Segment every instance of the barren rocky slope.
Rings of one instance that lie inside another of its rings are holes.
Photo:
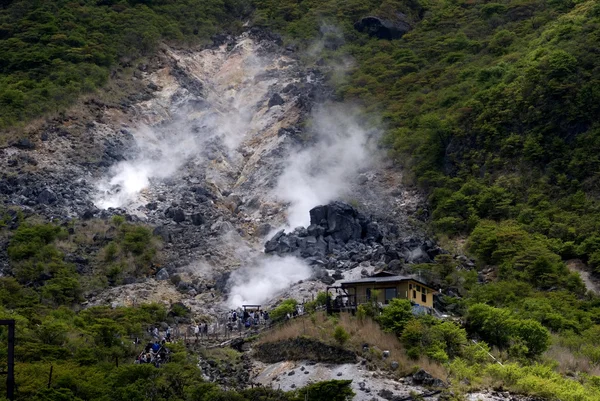
[[[422,257],[422,239],[409,221],[420,203],[417,194],[401,185],[401,174],[390,168],[377,152],[377,131],[356,121],[352,108],[330,102],[331,92],[323,82],[329,67],[304,67],[293,50],[281,47],[279,38],[256,29],[237,38],[220,37],[212,48],[200,51],[180,50],[165,47],[149,65],[138,65],[137,79],[145,83],[147,90],[132,101],[117,106],[88,102],[88,111],[74,110],[48,123],[31,138],[0,150],[0,161],[5,167],[0,192],[8,205],[19,205],[50,218],[65,219],[106,218],[115,214],[125,214],[129,220],[147,222],[164,241],[165,272],[180,274],[179,292],[153,279],[141,279],[92,298],[91,303],[157,300],[183,301],[200,313],[216,313],[214,297],[227,296],[228,273],[241,267],[252,268],[263,263],[263,242],[288,223],[308,225],[309,208],[337,199],[351,201],[366,218],[380,221],[388,241],[380,245],[376,260],[371,254],[359,261],[371,271],[385,262],[406,257]],[[319,264],[317,277],[327,276],[322,267],[330,270],[354,268],[358,263]],[[394,247],[386,258],[380,258],[392,242],[408,240],[400,253]]]

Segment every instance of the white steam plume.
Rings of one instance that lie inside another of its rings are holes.
[[[95,202],[99,208],[119,207],[124,206],[136,198],[139,193],[150,184],[150,178],[167,178],[173,174],[192,156],[201,150],[202,146],[200,141],[193,136],[189,130],[185,128],[184,124],[174,124],[171,129],[159,131],[145,126],[140,127],[136,135],[136,141],[138,149],[137,155],[133,159],[120,162],[112,167],[109,178],[98,183],[99,194]]]
[[[229,293],[228,304],[230,308],[237,308],[242,305],[247,304],[257,304],[261,305],[270,300],[279,292],[287,288],[291,285],[301,280],[309,278],[312,273],[310,268],[303,262],[299,259],[291,256],[281,257],[274,256],[260,260],[255,267],[244,268],[234,271],[231,276],[229,282],[232,286]]]
[[[257,106],[263,102],[271,82],[255,79],[260,73],[264,72],[268,65],[267,61],[254,55],[248,41],[243,41],[231,52],[237,54],[233,62],[224,64],[215,71],[209,70],[204,78],[205,96],[201,111],[187,106],[177,110],[173,120],[158,127],[140,127],[134,135],[138,149],[136,156],[113,166],[107,178],[97,184],[99,192],[94,203],[101,208],[130,206],[136,202],[141,191],[149,186],[152,179],[162,179],[174,176],[192,157],[201,160],[208,145],[218,145],[221,152],[231,156],[249,132],[253,132],[260,121],[254,121]],[[208,63],[215,62],[213,52],[202,52]],[[182,90],[185,99],[198,100],[188,95]],[[172,107],[178,107],[186,102],[182,101]]]
[[[309,210],[318,205],[327,203],[346,195],[359,171],[369,166],[373,157],[370,147],[378,135],[363,128],[357,118],[358,111],[347,106],[339,105],[327,105],[313,113],[313,130],[316,137],[316,143],[292,155],[275,189],[275,194],[278,198],[290,203],[288,210],[288,223],[291,228],[309,225]]]

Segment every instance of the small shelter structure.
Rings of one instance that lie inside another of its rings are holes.
[[[336,297],[330,297],[328,304],[328,312],[335,312],[347,310],[354,311],[358,305],[372,302],[376,302],[383,306],[387,305],[392,299],[396,298],[407,299],[421,310],[431,310],[433,307],[433,296],[438,293],[434,288],[415,277],[397,275],[383,271],[368,277],[355,280],[342,282],[339,287],[328,287],[328,291],[333,288]]]

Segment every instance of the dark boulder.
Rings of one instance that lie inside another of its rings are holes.
[[[87,220],[92,219],[94,216],[98,211],[98,209],[94,207],[95,208],[91,208],[84,211],[82,215],[81,214],[82,219]]]
[[[242,338],[234,338],[230,344],[230,347],[238,351],[238,352],[242,352],[244,351],[243,347],[245,343],[244,339]]]
[[[205,223],[205,220],[202,214],[200,213],[195,213],[190,216],[191,218],[192,224],[197,226],[201,225]]]
[[[51,190],[47,188],[45,188],[38,194],[37,198],[37,202],[41,204],[44,204],[49,205],[54,203],[57,201],[57,197],[55,193]]]
[[[419,369],[416,373],[414,373],[412,378],[413,384],[425,386],[430,387],[442,387],[440,388],[446,387],[446,384],[441,380],[434,377],[429,373],[423,369]]]
[[[168,280],[169,278],[169,273],[165,270],[167,269],[161,268],[157,273],[155,277],[158,280]]]
[[[361,238],[362,228],[358,216],[358,212],[350,205],[340,202],[334,202],[328,205],[318,206],[310,210],[311,226],[316,225],[324,227],[326,235],[331,235],[336,241],[347,242],[351,239],[357,240]],[[308,232],[311,236],[313,230],[308,229]]]
[[[354,24],[354,28],[360,32],[365,32],[369,34],[369,36],[374,36],[381,39],[386,39],[390,40],[394,39],[398,39],[411,30],[411,26],[407,21],[404,15],[400,14],[395,20],[381,18],[373,16],[368,16],[361,19]]]
[[[320,279],[321,282],[327,285],[331,285],[335,283],[335,279],[331,276],[327,275],[323,275]]]
[[[372,244],[381,241],[383,236],[378,224],[349,205],[341,202],[334,202],[327,205],[318,206],[310,210],[310,225],[306,228],[298,227],[292,233],[279,232],[265,244],[265,253],[294,254],[306,258],[324,258],[328,255],[337,254],[339,259],[352,258],[353,262],[358,263],[372,258],[374,253]]]
[[[185,216],[184,211],[180,208],[169,208],[166,213],[166,216],[172,219],[173,219],[174,222],[179,223],[185,221]]]
[[[272,228],[270,224],[266,223],[262,223],[264,224],[259,225],[257,229],[256,234],[260,237],[265,237],[270,232]]]
[[[270,108],[274,106],[277,106],[282,105],[286,102],[284,100],[279,94],[275,93],[270,99],[268,103],[268,107]]]
[[[410,263],[420,264],[421,263],[431,263],[431,259],[427,253],[423,248],[424,247],[418,247],[416,248],[406,252],[405,255],[406,260]]]
[[[170,242],[171,240],[171,235],[167,226],[157,226],[153,231],[153,235],[158,236],[162,238],[164,242]]]
[[[20,139],[12,145],[19,149],[27,150],[31,150],[35,149],[35,145],[30,139],[26,138],[22,138]]]

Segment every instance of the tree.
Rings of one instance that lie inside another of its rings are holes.
[[[395,333],[399,336],[401,335],[406,325],[413,317],[411,304],[409,300],[396,298],[391,300],[378,319],[384,330]]]
[[[511,312],[506,309],[495,308],[484,304],[476,304],[468,309],[467,316],[467,328],[470,332],[478,334],[484,340],[490,344],[500,347],[506,347],[509,343],[511,332],[510,326]]]
[[[531,358],[539,356],[548,349],[550,342],[550,332],[537,321],[530,319],[521,320],[515,319],[508,322],[511,328],[512,337],[521,339],[526,347],[527,347],[526,356]]]

